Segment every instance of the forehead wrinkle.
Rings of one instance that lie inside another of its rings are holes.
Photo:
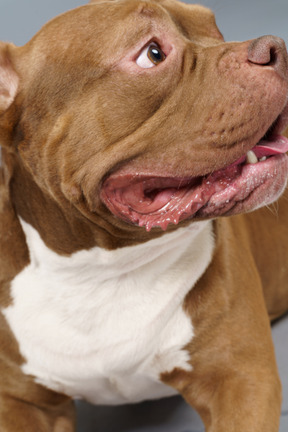
[[[171,24],[171,18],[174,23],[173,17],[173,13],[166,9],[165,4],[164,6],[160,3],[154,3],[148,1],[144,1],[138,6],[137,11],[138,15],[142,17],[148,21],[148,20],[155,21],[157,20],[158,24],[162,21],[168,20]]]
[[[160,37],[160,39],[168,33],[173,34],[178,33],[177,28],[174,23],[170,13],[164,8],[159,4],[153,4],[147,1],[140,4],[136,11],[135,11],[137,15],[135,20],[136,24],[137,31],[133,35],[134,39],[139,41],[143,40],[149,36],[152,37]]]
[[[156,10],[160,7],[154,3],[152,4],[151,2],[147,1],[142,1],[144,2],[140,3],[137,9],[137,13],[140,15],[146,16],[150,18],[152,16],[158,15],[159,14],[159,10]]]

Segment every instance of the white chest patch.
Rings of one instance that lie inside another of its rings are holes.
[[[176,367],[191,369],[188,353],[183,348],[193,337],[193,329],[191,321],[181,306],[186,295],[206,269],[211,260],[214,243],[211,222],[197,223],[142,245],[109,251],[98,248],[78,252],[69,257],[60,256],[47,248],[36,230],[22,221],[30,253],[31,262],[14,280],[11,287],[13,303],[3,312],[19,344],[21,352],[26,361],[22,368],[24,373],[33,375],[37,382],[47,387],[74,397],[82,397],[95,404],[116,404],[171,395],[174,391],[160,382],[159,375]]]

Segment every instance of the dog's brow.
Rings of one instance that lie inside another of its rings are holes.
[[[146,15],[150,17],[150,16],[155,14],[155,10],[150,7],[146,5],[145,5],[141,6],[141,7],[139,11],[140,14]]]

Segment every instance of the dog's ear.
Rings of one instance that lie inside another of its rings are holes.
[[[13,67],[10,52],[14,45],[0,42],[0,116],[8,109],[13,102],[17,92],[19,81],[18,76]]]

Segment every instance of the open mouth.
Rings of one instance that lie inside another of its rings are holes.
[[[276,133],[278,128],[274,127],[263,139],[246,154],[232,164],[214,172],[197,177],[176,178],[153,176],[114,173],[105,180],[101,192],[101,199],[114,215],[125,221],[145,228],[148,232],[154,227],[160,227],[165,231],[169,224],[175,224],[188,219],[204,219],[250,211],[263,205],[269,204],[278,198],[285,188],[288,174],[288,159],[285,153],[288,152],[288,139]],[[282,130],[284,126],[278,121]]]

